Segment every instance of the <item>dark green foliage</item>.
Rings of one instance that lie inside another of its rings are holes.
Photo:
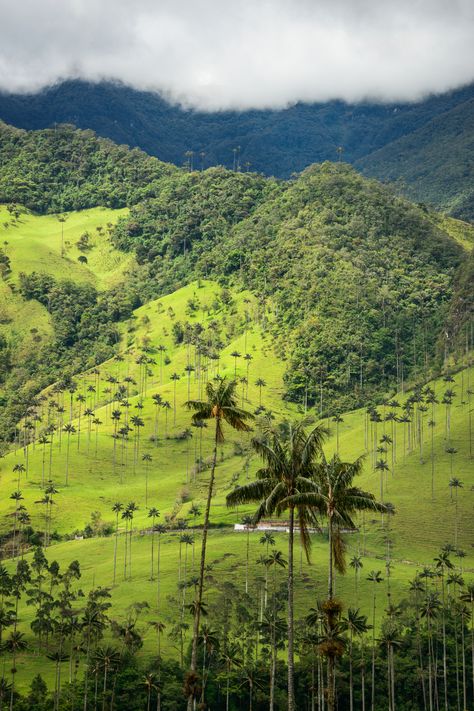
[[[474,100],[472,97],[464,102],[439,116],[435,117],[426,124],[358,161],[356,165],[366,173],[379,179],[396,183],[398,190],[413,200],[425,202],[464,220],[474,221],[474,165],[472,159],[474,128]]]
[[[92,130],[80,131],[69,125],[61,125],[54,128],[36,132],[27,132],[10,127],[0,122],[0,204],[12,201],[38,212],[58,212],[87,208],[99,205],[116,208],[132,204],[153,191],[153,184],[165,175],[171,174],[175,169],[148,156],[138,149],[130,150],[125,146],[118,146],[105,139],[98,139]]]
[[[472,220],[473,215],[472,183],[473,85],[414,103],[379,104],[363,103],[353,105],[338,101],[319,104],[299,104],[280,110],[229,111],[213,113],[186,110],[169,104],[159,94],[139,91],[117,84],[104,82],[96,84],[70,80],[33,95],[0,95],[0,117],[8,123],[27,129],[51,128],[55,123],[74,123],[81,128],[94,130],[118,143],[138,146],[152,155],[181,166],[185,160],[185,152],[192,150],[194,167],[198,169],[218,164],[233,167],[234,149],[239,146],[238,160],[243,171],[250,162],[251,170],[286,178],[315,162],[338,160],[337,147],[343,146],[343,160],[359,165],[368,175],[400,182],[401,191],[413,198],[451,210]]]
[[[380,388],[410,375],[435,356],[436,344],[451,295],[454,274],[463,256],[457,244],[432,224],[424,211],[397,197],[378,183],[365,180],[345,164],[325,164],[308,169],[295,182],[265,184],[260,179],[214,169],[200,174],[185,174],[162,182],[163,194],[134,208],[129,218],[120,221],[112,237],[116,246],[135,250],[140,261],[147,262],[157,287],[165,291],[185,283],[189,278],[205,275],[249,288],[276,303],[278,313],[272,327],[282,355],[290,362],[286,378],[288,398],[301,402],[305,392],[309,402],[319,401],[323,385],[323,410],[327,406],[349,408]],[[241,205],[244,196],[250,216],[246,217]],[[182,340],[181,325],[177,323],[175,336]]]

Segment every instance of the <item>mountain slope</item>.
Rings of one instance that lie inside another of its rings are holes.
[[[400,191],[408,195],[411,199],[437,205],[441,209],[464,220],[474,220],[474,98],[436,117],[420,128],[355,162],[366,174],[381,180],[398,183]]]
[[[108,83],[91,84],[80,81],[67,81],[37,94],[23,95],[0,95],[0,119],[26,129],[46,128],[62,122],[72,123],[82,128],[92,128],[100,135],[141,148],[163,160],[182,165],[187,151],[195,151],[194,166],[222,164],[232,168],[235,148],[240,149],[236,157],[243,168],[250,163],[253,170],[285,178],[315,162],[336,159],[338,146],[344,147],[344,160],[350,163],[360,161],[369,176],[385,177],[377,151],[386,148],[383,159],[389,167],[385,173],[393,180],[402,179],[407,182],[407,193],[423,201],[449,209],[454,208],[457,215],[470,216],[469,208],[459,208],[454,203],[457,198],[462,202],[470,190],[470,156],[472,152],[473,85],[443,95],[429,97],[420,103],[383,105],[370,103],[351,105],[336,101],[325,104],[300,104],[281,110],[205,113],[169,105],[158,95]],[[462,129],[462,137],[449,130],[449,138],[453,143],[453,154],[443,150],[448,128],[455,120]],[[421,155],[426,168],[425,174],[415,169],[411,149],[418,153],[420,140],[424,145]],[[443,189],[443,172],[451,175],[448,202]],[[438,166],[438,153],[443,155],[442,165]]]
[[[19,475],[23,502],[31,516],[31,529],[24,534],[36,542],[49,526],[53,538],[45,553],[65,567],[74,559],[81,564],[83,590],[99,585],[111,587],[113,619],[124,619],[132,603],[147,601],[140,620],[146,631],[142,658],[155,654],[155,637],[148,626],[157,616],[169,627],[162,644],[167,658],[179,655],[171,632],[180,602],[178,583],[186,555],[188,575],[196,574],[197,560],[193,546],[182,549],[180,523],[187,520],[188,532],[199,539],[213,437],[212,427],[191,427],[190,413],[183,404],[190,398],[199,398],[214,373],[239,378],[238,401],[246,409],[280,420],[303,412],[282,399],[284,365],[275,351],[270,327],[278,316],[274,308],[263,309],[250,293],[223,289],[216,283],[201,280],[139,308],[122,331],[119,355],[76,377],[74,382],[47,389],[32,405],[29,418],[36,423],[34,431],[23,428],[29,447],[20,446],[0,461],[0,484],[7,493],[16,489]],[[366,454],[360,485],[395,504],[397,514],[382,521],[376,514],[359,519],[359,531],[346,537],[349,555],[362,554],[364,570],[358,587],[351,574],[337,577],[337,589],[347,605],[355,602],[366,615],[371,610],[372,588],[364,572],[381,569],[391,560],[389,589],[394,604],[400,600],[408,583],[442,545],[455,540],[466,556],[460,561],[467,576],[473,570],[472,471],[469,449],[469,414],[473,373],[472,366],[449,379],[428,383],[440,402],[448,389],[453,393],[450,405],[437,403],[424,410],[428,390],[390,394],[390,404],[377,407],[378,419],[364,410],[345,413],[338,424],[328,421],[333,433],[325,448],[328,457],[337,449],[347,460]],[[220,448],[209,545],[208,600],[212,605],[225,585],[243,587],[247,537],[231,528],[254,508],[226,509],[225,496],[235,485],[251,479],[260,463],[249,447],[248,436],[226,429],[226,443]],[[303,615],[324,590],[327,559],[325,532],[313,535],[313,564],[298,563],[296,574],[297,615]],[[21,599],[19,628],[26,633],[31,647],[18,659],[19,685],[23,688],[40,669],[53,685],[53,666],[35,651],[36,641],[29,626],[36,612]],[[133,567],[124,580],[125,521],[119,520],[117,538],[113,537],[115,522],[112,506],[117,502],[134,501],[138,507],[132,522]],[[166,526],[161,535],[160,589],[150,575],[151,544],[149,507],[159,508],[159,522]],[[250,589],[257,592],[259,583],[252,563],[262,551],[258,530],[248,538],[252,567]],[[15,502],[5,497],[0,502],[3,535],[11,525]],[[43,503],[42,479],[52,479],[57,490],[50,513]],[[452,466],[465,487],[455,506],[449,485]],[[386,457],[388,472],[374,470],[375,458]],[[400,419],[411,397],[410,415],[416,428]],[[385,434],[392,438],[384,455],[376,450]],[[276,546],[284,550],[287,534],[275,532]],[[118,546],[117,581],[113,585],[114,545]],[[179,324],[187,323],[190,338],[182,341]],[[220,341],[219,359],[215,360],[213,348]],[[70,436],[63,428],[67,423],[75,428]],[[120,416],[117,428],[112,415],[114,409]],[[27,471],[12,471],[21,462]],[[445,430],[449,410],[450,431]],[[193,514],[193,504],[202,511]],[[283,584],[284,571],[277,573]],[[428,428],[428,417],[436,424]],[[258,387],[260,377],[267,385]],[[39,437],[47,432],[46,443]]]

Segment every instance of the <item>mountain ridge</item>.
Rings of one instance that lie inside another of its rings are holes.
[[[46,89],[37,94],[16,95],[0,93],[0,118],[8,123],[31,130],[53,126],[57,123],[72,123],[80,128],[91,128],[104,137],[135,147],[139,147],[165,161],[180,165],[189,160],[188,151],[194,152],[194,168],[219,164],[232,168],[236,160],[244,171],[250,166],[253,171],[285,178],[315,162],[337,159],[339,146],[344,149],[343,157],[346,162],[359,164],[367,175],[399,182],[402,178],[408,183],[407,188],[399,184],[400,190],[413,198],[414,182],[417,177],[416,199],[451,211],[453,207],[446,199],[441,183],[447,166],[451,177],[451,193],[462,196],[472,181],[471,158],[462,149],[467,136],[453,136],[456,160],[449,154],[444,154],[443,166],[432,166],[433,175],[413,176],[404,166],[410,165],[410,149],[404,150],[400,166],[399,157],[404,138],[420,131],[434,120],[458,108],[464,133],[472,137],[472,106],[468,103],[474,96],[474,84],[444,94],[432,96],[418,103],[385,105],[365,103],[352,105],[337,101],[320,104],[297,104],[281,110],[206,113],[170,105],[159,95],[105,82],[93,84],[77,80],[71,80]],[[434,131],[426,134],[430,140],[424,152],[425,158],[436,155],[442,136]],[[455,215],[466,219],[474,218],[471,198]],[[387,177],[382,175],[376,152],[384,149]]]

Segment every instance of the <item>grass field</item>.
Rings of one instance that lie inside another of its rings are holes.
[[[142,306],[123,330],[123,360],[113,360],[101,365],[98,373],[86,373],[77,380],[78,387],[72,398],[73,425],[79,430],[78,394],[82,394],[80,435],[71,435],[69,446],[69,483],[65,486],[67,435],[60,430],[57,412],[47,404],[52,400],[64,404],[63,424],[69,420],[70,392],[48,393],[40,412],[44,424],[56,421],[59,427],[45,446],[37,444],[11,452],[1,463],[1,514],[13,513],[13,504],[8,495],[16,489],[15,463],[28,464],[28,476],[22,473],[20,487],[35,526],[41,529],[45,524],[41,496],[41,480],[52,478],[59,492],[54,500],[52,529],[64,536],[82,530],[95,510],[104,521],[113,522],[112,504],[135,501],[139,508],[133,521],[133,580],[124,582],[121,569],[124,545],[123,525],[120,521],[118,579],[112,593],[112,617],[123,618],[128,604],[146,599],[150,606],[139,622],[146,636],[142,654],[152,653],[156,639],[146,624],[159,615],[169,626],[176,606],[179,533],[170,532],[162,536],[160,608],[158,612],[156,581],[150,581],[150,545],[148,508],[154,504],[161,513],[159,521],[187,519],[188,526],[199,525],[201,517],[191,518],[188,513],[192,504],[203,507],[208,474],[194,471],[194,464],[201,451],[204,461],[212,450],[212,425],[202,430],[190,427],[190,414],[184,406],[185,400],[202,396],[206,380],[216,374],[248,378],[248,388],[240,382],[238,390],[242,406],[254,412],[261,402],[276,420],[301,415],[301,408],[282,401],[284,364],[273,353],[269,325],[272,313],[262,314],[255,299],[248,293],[233,294],[231,303],[224,304],[219,297],[221,288],[211,282],[196,282],[171,295]],[[345,414],[336,434],[334,422],[328,422],[332,432],[325,449],[329,455],[338,447],[342,458],[353,459],[365,453],[365,468],[358,484],[380,496],[380,473],[373,468],[373,449],[385,431],[397,442],[393,470],[384,475],[383,497],[396,506],[396,514],[383,524],[378,516],[360,520],[360,533],[348,536],[349,556],[361,550],[364,564],[358,603],[367,613],[370,606],[369,584],[363,575],[372,569],[385,571],[386,539],[390,536],[393,565],[391,584],[393,599],[401,597],[407,581],[434,557],[443,544],[454,541],[456,507],[448,482],[455,475],[463,482],[457,505],[458,546],[467,554],[459,563],[469,577],[474,570],[473,473],[469,429],[474,373],[472,367],[455,374],[453,382],[435,381],[431,383],[439,401],[448,387],[456,393],[450,408],[451,434],[445,437],[446,405],[434,405],[434,428],[427,427],[432,413],[423,413],[423,445],[408,447],[406,423],[379,422],[377,437],[363,410]],[[227,440],[221,451],[211,519],[216,528],[210,535],[210,560],[213,566],[214,592],[226,580],[242,586],[246,535],[235,532],[230,527],[253,509],[227,510],[224,497],[234,486],[251,478],[259,463],[248,449],[248,438],[227,430]],[[113,577],[114,537],[64,541],[48,548],[47,555],[65,565],[75,558],[81,562],[83,576],[79,584],[86,590],[93,584],[110,585]],[[316,535],[312,566],[303,563],[297,586],[297,605],[302,612],[324,591],[327,549],[323,534]],[[199,363],[193,346],[173,342],[173,325],[186,320],[203,326],[205,335],[214,331],[225,344],[218,360]],[[137,427],[126,438],[117,439],[115,468],[112,410],[109,376],[129,386],[128,407],[122,409],[121,424],[138,413],[142,421],[138,456],[134,457]],[[25,685],[35,670],[44,670],[42,659],[28,653],[19,662],[18,683]],[[355,601],[354,576],[350,573],[338,580],[338,591],[347,604]],[[251,533],[251,556],[254,561],[261,553],[258,533]],[[154,362],[145,367],[136,362],[143,345]],[[21,626],[28,632],[32,611],[21,607]],[[158,394],[171,405],[165,410],[154,407],[152,396]],[[89,407],[103,424],[96,428],[83,413]],[[164,636],[163,649],[176,656],[175,644]],[[277,546],[286,549],[286,534],[277,534]],[[146,453],[153,457],[147,468],[141,457]],[[189,428],[193,436],[184,440],[179,436]],[[158,411],[158,441],[152,441],[156,425]],[[395,395],[401,405],[409,393]],[[188,374],[184,369],[188,363],[197,368]],[[255,383],[261,377],[267,384],[260,388]],[[244,353],[252,354],[247,368]],[[380,407],[382,417],[390,408]],[[392,465],[390,449],[385,458]]]

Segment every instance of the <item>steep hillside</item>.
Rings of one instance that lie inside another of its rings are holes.
[[[421,127],[357,161],[356,165],[366,174],[381,180],[395,183],[399,191],[415,201],[425,202],[464,220],[474,221],[474,98],[434,118]]]
[[[270,296],[277,301],[280,316],[274,334],[281,344],[281,354],[289,363],[286,379],[287,397],[297,402],[321,400],[321,389],[325,390],[324,405],[344,410],[360,402],[384,383],[400,381],[433,361],[438,337],[446,314],[456,272],[464,257],[462,246],[438,227],[424,211],[398,198],[378,183],[365,180],[346,164],[325,164],[308,169],[295,181],[267,186],[265,198],[246,219],[235,219],[234,203],[245,176],[214,170],[182,176],[177,189],[174,176],[169,182],[170,190],[132,209],[129,217],[119,222],[111,240],[120,249],[132,249],[157,282],[171,288],[186,281],[187,275],[207,275],[247,287],[264,298]]]
[[[0,122],[0,203],[15,202],[37,212],[56,212],[100,206],[105,207],[120,208],[144,198],[152,185],[163,176],[175,172],[173,167],[148,156],[140,150],[131,150],[124,146],[119,146],[106,139],[100,139],[91,131],[78,131],[72,126],[65,125],[37,132],[19,130]]]

